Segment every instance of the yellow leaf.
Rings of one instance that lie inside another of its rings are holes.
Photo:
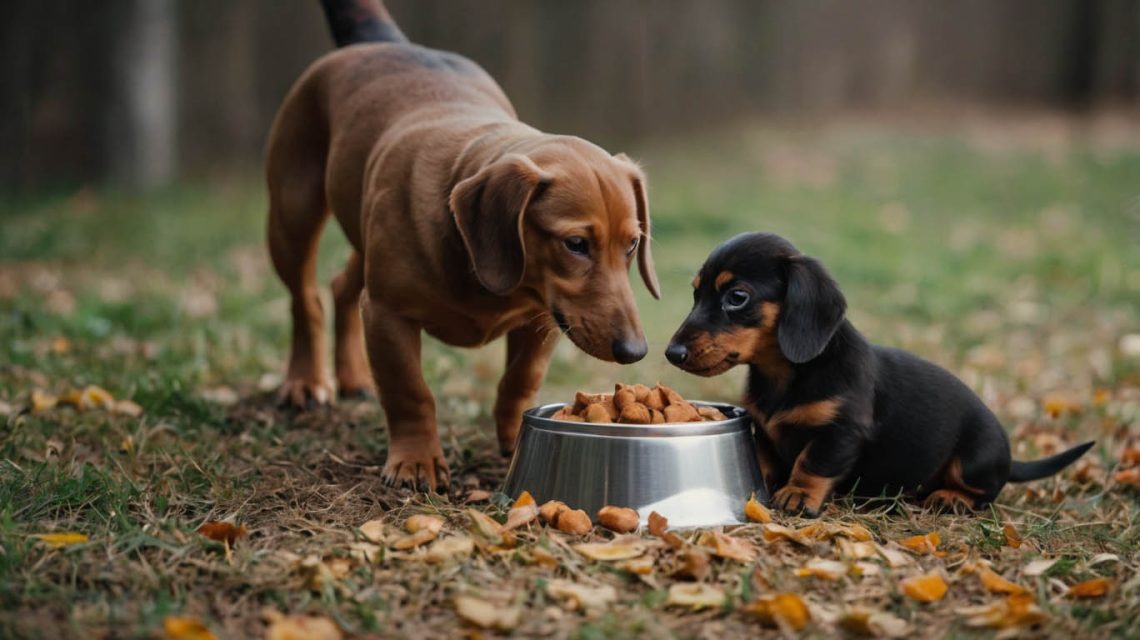
[[[727,535],[718,531],[706,531],[701,533],[697,543],[710,548],[714,555],[725,558],[745,563],[752,563],[756,558],[758,552],[754,545],[748,540]]]
[[[553,597],[566,602],[571,609],[599,610],[604,608],[617,599],[617,591],[610,585],[593,586],[584,585],[565,580],[549,580],[546,588],[547,594]]]
[[[442,529],[444,525],[444,519],[438,516],[421,514],[417,514],[409,517],[405,523],[405,528],[408,533],[414,534],[423,531],[430,531],[437,535]]]
[[[499,531],[501,525],[488,515],[478,510],[469,507],[465,512],[472,523],[472,529],[479,535],[484,538],[497,544],[502,543],[502,538]]]
[[[81,390],[73,390],[68,392],[64,397],[62,401],[72,405],[77,409],[81,411],[96,409],[109,409],[113,408],[115,401],[112,395],[103,388],[93,385],[89,385]]]
[[[1069,588],[1068,595],[1073,597],[1090,598],[1101,597],[1107,594],[1112,586],[1112,582],[1105,578],[1096,578],[1076,584]]]
[[[322,616],[294,615],[284,616],[274,611],[276,615],[272,616],[266,629],[265,640],[341,640],[344,636],[338,626],[331,620]]]
[[[438,536],[438,532],[426,528],[417,530],[415,533],[398,539],[391,545],[394,549],[403,551],[415,548],[433,540]]]
[[[466,535],[444,538],[433,543],[428,549],[424,559],[429,563],[440,563],[455,559],[465,558],[471,554],[474,549],[474,540]]]
[[[638,557],[644,554],[647,548],[647,544],[635,536],[618,538],[604,543],[584,543],[573,545],[572,548],[579,553],[591,559],[601,561],[610,561],[625,560]]]
[[[33,414],[41,413],[50,410],[56,406],[59,402],[58,398],[41,390],[37,389],[32,391],[30,407]]]
[[[360,531],[364,538],[370,542],[378,544],[383,543],[385,536],[385,527],[383,521],[379,519],[375,519],[366,522],[359,527]]]
[[[689,607],[694,610],[725,606],[725,593],[721,588],[705,583],[675,583],[670,586],[666,600],[666,605]]]
[[[620,569],[636,575],[647,575],[653,572],[654,562],[653,558],[649,556],[644,556],[637,558],[618,562],[616,566]]]
[[[923,602],[932,602],[942,599],[945,595],[948,589],[946,582],[938,573],[932,572],[924,575],[907,578],[900,582],[900,587],[904,594],[913,599]]]
[[[537,520],[539,512],[538,508],[533,502],[530,504],[512,508],[508,511],[506,523],[499,528],[500,533],[512,530],[529,524]]]
[[[981,627],[995,629],[1007,629],[1017,627],[1036,625],[1047,620],[1048,616],[1036,604],[1033,596],[1027,592],[1008,596],[1004,599],[990,604],[957,609],[956,613],[966,618],[965,625],[972,627]]]
[[[37,534],[33,536],[41,541],[48,547],[52,549],[57,549],[80,543],[86,542],[90,539],[87,535],[79,533],[71,533],[65,532],[61,533]]]
[[[837,580],[842,577],[848,572],[848,568],[844,563],[833,560],[818,558],[813,558],[803,567],[795,569],[794,574],[799,577],[815,577],[827,580]]]
[[[899,541],[902,546],[917,554],[922,555],[934,554],[941,541],[939,534],[934,531],[925,535],[918,535]]]
[[[164,619],[163,626],[166,640],[216,640],[216,636],[198,619],[189,617],[168,616]]]
[[[838,625],[845,631],[853,635],[869,637],[904,637],[908,634],[909,626],[906,621],[891,614],[884,612],[873,611],[857,607],[848,610],[842,614],[838,621]]]
[[[811,546],[812,541],[800,533],[788,527],[773,523],[763,524],[762,535],[766,542],[773,542],[782,539],[786,539],[797,543],[804,546]]]
[[[1025,592],[1025,588],[1009,581],[1005,579],[988,568],[982,567],[978,573],[981,582],[984,588],[989,591],[995,593],[1015,594]]]
[[[50,349],[53,353],[60,354],[64,354],[70,351],[72,345],[68,338],[61,336],[57,336],[52,339],[50,343]]]
[[[1005,540],[1007,546],[1016,549],[1022,545],[1023,539],[1019,531],[1011,524],[1008,523],[1003,526],[1003,533]]]
[[[745,612],[757,618],[761,623],[771,626],[786,627],[797,631],[805,627],[811,619],[810,611],[800,596],[793,593],[781,593],[763,596],[743,608]]]
[[[1043,406],[1046,413],[1052,417],[1056,418],[1065,413],[1075,414],[1080,412],[1081,408],[1080,404],[1068,396],[1058,393],[1052,393],[1046,395],[1043,402]]]
[[[143,408],[138,404],[130,400],[123,399],[115,402],[111,409],[113,413],[130,416],[131,417],[139,417],[143,412]]]
[[[763,505],[755,499],[755,494],[753,494],[746,503],[744,510],[746,518],[750,521],[761,523],[770,523],[772,519],[770,511]]]
[[[498,606],[482,599],[471,596],[460,595],[455,597],[454,604],[457,614],[464,620],[479,627],[507,631],[517,626],[521,618],[521,609],[517,607],[508,607]]]
[[[512,509],[525,506],[536,506],[536,502],[532,495],[527,491],[524,490],[512,504]]]
[[[226,543],[232,546],[238,539],[246,536],[248,532],[244,526],[226,522],[210,521],[203,524],[197,529],[197,533],[216,541]]]

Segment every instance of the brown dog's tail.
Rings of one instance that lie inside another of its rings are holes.
[[[1041,460],[1025,462],[1012,461],[1009,480],[1015,482],[1022,482],[1040,479],[1054,474],[1075,461],[1096,443],[1090,441],[1074,447],[1053,456]]]
[[[408,41],[380,0],[320,0],[337,48],[362,43],[392,42],[403,43]]]

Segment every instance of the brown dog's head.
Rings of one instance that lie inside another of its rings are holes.
[[[450,197],[450,206],[479,282],[494,295],[509,295],[521,290],[535,297],[577,346],[599,359],[627,364],[644,358],[647,347],[627,273],[636,254],[642,278],[653,297],[660,297],[650,249],[650,224],[644,176],[638,167],[624,155],[612,156],[592,144],[574,138],[554,137],[523,152],[506,154],[455,186]]]
[[[770,377],[779,378],[788,374],[793,366],[816,358],[825,348],[843,321],[847,302],[837,285],[819,262],[798,252],[789,242],[773,234],[749,233],[736,236],[714,249],[694,280],[694,307],[665,350],[667,359],[688,372],[704,376],[718,375],[738,364],[751,364]]]

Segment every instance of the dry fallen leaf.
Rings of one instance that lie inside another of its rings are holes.
[[[1042,575],[1050,569],[1059,559],[1046,559],[1042,558],[1031,561],[1023,568],[1022,573],[1027,576],[1034,577]]]
[[[265,635],[265,640],[341,640],[343,635],[339,627],[331,620],[323,616],[293,615],[286,616],[274,611],[266,614],[268,624]]]
[[[905,595],[921,602],[932,602],[942,599],[948,590],[947,584],[940,574],[933,572],[904,579],[900,583],[900,588]]]
[[[429,531],[437,535],[441,531],[445,523],[444,519],[438,516],[419,514],[409,516],[405,523],[405,528],[408,533],[414,534],[423,531]]]
[[[877,545],[876,543],[875,548],[880,557],[887,561],[888,565],[893,568],[897,568],[909,565],[915,561],[910,556],[897,548],[886,545]]]
[[[536,502],[532,495],[528,491],[524,490],[513,503],[511,508],[513,509],[525,506],[536,506]]]
[[[745,504],[744,512],[746,517],[749,521],[761,523],[770,523],[772,519],[770,511],[764,505],[757,501],[754,493]]]
[[[810,546],[814,543],[802,534],[786,526],[773,523],[763,524],[762,535],[766,542],[773,542],[782,539],[786,539],[797,543],[804,546]]]
[[[591,559],[601,561],[610,561],[625,560],[638,557],[644,554],[647,548],[646,543],[639,538],[630,536],[617,538],[611,541],[603,543],[584,543],[573,545],[572,548],[579,553]]]
[[[924,535],[916,535],[898,542],[907,549],[919,555],[927,555],[935,553],[941,541],[939,534],[935,531]]]
[[[80,411],[85,411],[95,409],[113,409],[115,402],[113,396],[104,389],[95,385],[89,385],[80,390],[71,390],[60,399],[61,403],[70,404]]]
[[[246,536],[249,533],[243,525],[235,525],[229,522],[209,521],[200,526],[196,531],[200,534],[215,541],[222,542],[232,546],[238,539]]]
[[[1117,483],[1127,485],[1136,486],[1140,487],[1140,466],[1119,470],[1114,473],[1113,478]]]
[[[49,410],[55,407],[58,403],[58,398],[41,390],[37,389],[32,391],[30,402],[30,409],[33,414],[41,413]]]
[[[725,592],[721,588],[705,583],[675,583],[670,586],[665,603],[667,605],[688,607],[695,610],[725,606],[726,601]]]
[[[364,538],[370,542],[379,544],[383,543],[385,535],[385,529],[383,521],[379,519],[375,519],[366,522],[359,527],[360,531]]]
[[[501,524],[483,512],[469,507],[465,512],[471,521],[472,525],[472,530],[480,536],[496,544],[502,543],[502,537],[499,531]]]
[[[680,552],[678,559],[679,562],[674,570],[673,575],[692,579],[698,581],[704,580],[708,574],[710,569],[710,557],[708,553],[704,551],[699,547],[689,547]]]
[[[758,552],[754,544],[746,539],[727,535],[718,531],[706,531],[701,533],[698,539],[698,543],[711,549],[715,556],[739,561],[745,563],[750,563],[755,561]]]
[[[840,537],[835,540],[836,546],[841,557],[850,560],[860,560],[877,557],[877,547],[874,543],[861,541],[852,541],[844,537]]]
[[[409,550],[427,543],[437,538],[438,533],[430,529],[419,529],[413,534],[400,538],[391,544],[392,547],[397,550]]]
[[[440,563],[455,559],[467,558],[474,551],[474,541],[470,536],[459,535],[441,539],[433,543],[428,549],[423,559],[429,563]]]
[[[866,542],[872,539],[870,531],[858,524],[852,524],[821,522],[815,522],[799,529],[797,533],[807,539],[819,541],[827,541],[838,538],[847,538],[855,541]]]
[[[887,612],[873,611],[863,608],[856,607],[845,611],[837,621],[840,628],[853,635],[869,637],[905,637],[909,631],[909,624],[904,620]]]
[[[502,533],[527,525],[537,520],[539,513],[539,509],[533,503],[511,508],[508,512],[506,522],[500,527],[499,532]]]
[[[1056,418],[1066,413],[1074,414],[1079,413],[1081,409],[1081,405],[1072,398],[1064,394],[1058,393],[1051,393],[1046,395],[1043,401],[1043,407],[1046,413],[1051,417]]]
[[[1109,592],[1112,586],[1112,581],[1102,577],[1085,581],[1074,585],[1069,588],[1067,595],[1072,597],[1087,598],[1095,598],[1104,596]]]
[[[654,561],[651,556],[646,555],[641,557],[618,562],[616,565],[619,569],[638,575],[647,575],[653,572]]]
[[[57,549],[80,543],[86,542],[90,539],[86,534],[64,532],[60,533],[36,534],[32,536],[38,539],[51,549]]]
[[[546,588],[547,595],[566,602],[570,609],[600,610],[617,600],[617,592],[611,585],[590,586],[559,579],[548,581]]]
[[[454,604],[456,612],[463,620],[482,628],[507,631],[517,626],[521,618],[522,610],[518,607],[506,607],[493,604],[482,599],[471,596],[460,595],[455,597]]]
[[[112,413],[134,417],[138,417],[142,415],[143,409],[140,405],[130,400],[125,399],[116,401],[111,409]]]
[[[1004,599],[990,604],[956,609],[956,613],[966,618],[965,625],[972,627],[981,627],[995,629],[1008,629],[1018,627],[1026,627],[1038,624],[1046,620],[1048,616],[1036,604],[1032,595],[1028,593],[1022,593],[1008,596]]]
[[[177,616],[166,616],[163,622],[164,636],[166,640],[216,640],[216,636],[197,618]]]
[[[762,596],[743,608],[744,612],[756,617],[761,623],[771,626],[784,627],[797,631],[805,627],[811,619],[810,611],[800,596],[793,593],[781,593]]]
[[[1027,591],[1027,589],[1017,584],[1007,580],[988,568],[982,567],[978,572],[980,580],[984,588],[989,591],[995,593],[1015,594]]]
[[[838,580],[848,573],[848,567],[844,563],[834,560],[819,558],[810,559],[804,566],[794,570],[794,574],[799,577],[815,577],[827,580]]]
[[[467,502],[481,502],[489,500],[493,494],[489,491],[480,489],[476,489],[469,492],[466,498]]]
[[[668,524],[668,520],[655,511],[652,511],[649,516],[647,526],[648,532],[652,535],[661,539],[672,548],[677,549],[682,547],[685,543],[677,534],[667,531]]]
[[[1005,540],[1007,546],[1016,549],[1020,548],[1023,542],[1023,539],[1019,531],[1015,528],[1013,524],[1008,523],[1003,526],[1003,533]]]

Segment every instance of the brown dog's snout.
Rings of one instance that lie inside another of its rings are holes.
[[[647,342],[643,335],[639,335],[633,339],[625,338],[621,338],[615,339],[612,343],[612,350],[615,361],[621,364],[630,364],[639,361],[644,358],[648,350]]]

